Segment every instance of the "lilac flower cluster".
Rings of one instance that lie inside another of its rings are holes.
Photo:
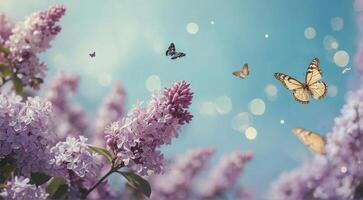
[[[87,138],[80,136],[79,139],[72,137],[67,137],[65,142],[59,142],[50,150],[54,157],[51,161],[51,163],[60,166],[66,165],[67,169],[72,171],[78,176],[82,178],[95,176],[101,168],[100,157],[96,153],[92,153],[86,144]]]
[[[0,199],[1,197],[5,200],[46,200],[48,196],[48,195],[43,188],[39,187],[36,186],[29,183],[30,179],[22,177],[17,177],[17,176],[13,178],[13,180],[8,182],[6,186],[0,194]]]
[[[151,198],[156,200],[179,199],[188,199],[192,193],[193,183],[198,174],[204,169],[208,160],[214,153],[214,148],[204,148],[202,149],[190,150],[184,155],[177,158],[169,168],[171,168],[164,175],[152,176],[149,179],[151,183],[153,194],[152,192]]]
[[[37,54],[43,52],[50,47],[50,43],[61,30],[60,26],[55,25],[65,13],[65,8],[60,5],[56,6],[53,6],[44,11],[37,12],[28,17],[22,22],[17,23],[12,29],[12,32],[8,39],[2,38],[5,42],[5,46],[10,50],[9,58],[13,71],[16,72],[24,85],[29,85],[35,88],[37,88],[39,84],[39,79],[43,79],[45,74],[46,65],[38,60]],[[6,30],[6,26],[1,28]],[[7,33],[8,31],[3,32]]]
[[[49,85],[44,94],[44,97],[52,103],[54,116],[57,116],[54,118],[56,127],[55,126],[55,131],[62,140],[68,136],[78,136],[84,133],[87,127],[87,119],[86,115],[81,107],[72,106],[68,100],[69,96],[75,93],[77,89],[79,81],[79,76],[70,74],[60,73],[53,80]]]
[[[192,99],[192,93],[187,82],[183,81],[174,84],[170,89],[165,89],[164,94],[160,96],[156,94],[152,96],[151,100],[147,106],[143,108],[137,103],[128,116],[119,121],[113,123],[105,129],[106,138],[106,142],[108,146],[125,166],[136,171],[139,175],[147,175],[149,172],[160,173],[162,169],[162,164],[164,159],[162,153],[157,149],[164,144],[170,144],[172,138],[177,137],[181,125],[190,121],[193,116],[187,111]]]
[[[232,190],[235,185],[247,162],[252,159],[253,155],[251,152],[243,152],[237,151],[230,154],[224,155],[219,161],[215,168],[213,168],[209,176],[209,178],[203,181],[204,184],[200,192],[200,197],[208,199],[219,197],[229,190]]]
[[[118,84],[115,84],[111,91],[103,100],[103,102],[98,111],[98,113],[95,124],[96,133],[95,134],[95,142],[98,144],[103,144],[104,138],[104,130],[106,126],[115,121],[120,120],[124,113],[124,109],[126,97],[126,93],[123,87],[120,83],[116,83]]]
[[[21,97],[14,95],[7,95],[0,94],[0,156],[12,156],[17,162],[18,171],[23,175],[28,176],[32,172],[40,171],[44,172],[48,172],[52,174],[57,174],[57,171],[49,163],[51,156],[48,146],[54,144],[57,139],[56,135],[52,132],[51,109],[51,104],[38,97],[30,98],[24,103],[20,101]]]
[[[335,124],[331,133],[327,135],[326,155],[321,156],[317,156],[303,164],[303,166],[288,173],[283,174],[273,185],[269,196],[282,199],[293,199],[295,200],[313,198],[318,199],[355,199],[355,192],[358,186],[363,183],[363,170],[362,166],[363,156],[363,117],[363,87],[357,91],[348,95],[347,102],[342,109],[341,116],[335,119]]]

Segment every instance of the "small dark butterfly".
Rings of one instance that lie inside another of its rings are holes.
[[[186,56],[186,54],[182,52],[176,52],[174,43],[171,43],[168,48],[166,52],[166,56],[170,56],[172,60]]]
[[[89,53],[89,56],[92,58],[96,56],[96,53],[94,51],[93,53]]]

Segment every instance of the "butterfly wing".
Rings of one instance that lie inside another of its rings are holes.
[[[327,92],[327,86],[323,81],[319,81],[317,82],[316,82],[308,86],[309,91],[313,98],[318,99],[320,99],[326,96]]]
[[[240,78],[244,79],[245,78],[249,75],[249,73],[248,64],[244,64],[242,68],[241,69],[241,70],[233,72],[232,74],[237,77]]]
[[[305,82],[309,91],[310,94],[316,99],[320,99],[324,97],[326,95],[327,91],[327,86],[322,80],[321,82],[322,76],[322,72],[319,66],[319,60],[318,58],[314,58],[308,67],[305,78]]]
[[[308,149],[314,153],[320,154],[324,154],[325,150],[324,151],[326,142],[324,138],[321,136],[315,133],[305,129],[299,128],[296,128],[292,129],[292,131],[295,135],[302,143],[308,147]]]
[[[281,73],[275,73],[275,78],[281,82],[284,85],[286,89],[291,90],[293,93],[294,99],[299,102],[305,104],[309,103],[309,93],[304,84],[303,84],[297,80],[288,75]]]
[[[322,72],[319,66],[319,60],[318,58],[314,58],[309,65],[306,74],[305,79],[305,83],[308,85],[310,85],[316,82],[321,80],[322,78]]]
[[[168,48],[166,52],[166,56],[173,55],[174,55],[175,51],[175,47],[174,43],[171,43]]]
[[[171,59],[174,59],[172,60],[186,56],[186,54],[182,52],[177,52],[173,55],[172,55]]]
[[[241,71],[242,71],[242,73],[245,77],[249,75],[249,68],[247,63],[245,64],[244,64]]]

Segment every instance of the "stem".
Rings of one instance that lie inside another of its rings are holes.
[[[86,193],[83,194],[81,199],[86,199],[87,196],[100,184],[110,175],[114,172],[118,172],[116,171],[123,167],[124,167],[124,163],[123,162],[120,164],[116,166],[115,165],[116,159],[113,159],[112,162],[112,166],[110,170],[98,181],[89,189],[88,189]]]
[[[112,168],[98,181],[89,189],[87,191],[84,195],[83,194],[81,199],[86,199],[86,198],[89,194],[90,193],[102,182],[111,174],[116,170],[113,168]]]

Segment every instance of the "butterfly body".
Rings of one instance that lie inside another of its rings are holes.
[[[249,74],[249,68],[247,63],[245,64],[244,64],[242,68],[238,71],[233,72],[232,74],[237,77],[242,79],[246,78]]]
[[[305,104],[309,103],[310,96],[316,99],[321,99],[326,96],[327,90],[327,85],[322,80],[322,73],[319,66],[319,60],[315,57],[310,64],[307,70],[305,78],[305,83],[302,83],[294,78],[288,75],[281,73],[275,73],[275,78],[280,81],[285,87],[287,89],[291,91],[295,100],[301,103]]]
[[[324,154],[325,152],[325,147],[326,143],[325,138],[316,133],[313,132],[302,128],[293,128],[292,131],[297,138],[305,145],[306,145],[309,150],[314,153],[320,154]]]
[[[96,52],[92,52],[94,53],[89,53],[89,56],[92,58],[96,56]]]
[[[166,51],[166,56],[170,56],[172,60],[186,56],[186,54],[182,52],[178,52],[176,51],[174,43],[171,43]]]

